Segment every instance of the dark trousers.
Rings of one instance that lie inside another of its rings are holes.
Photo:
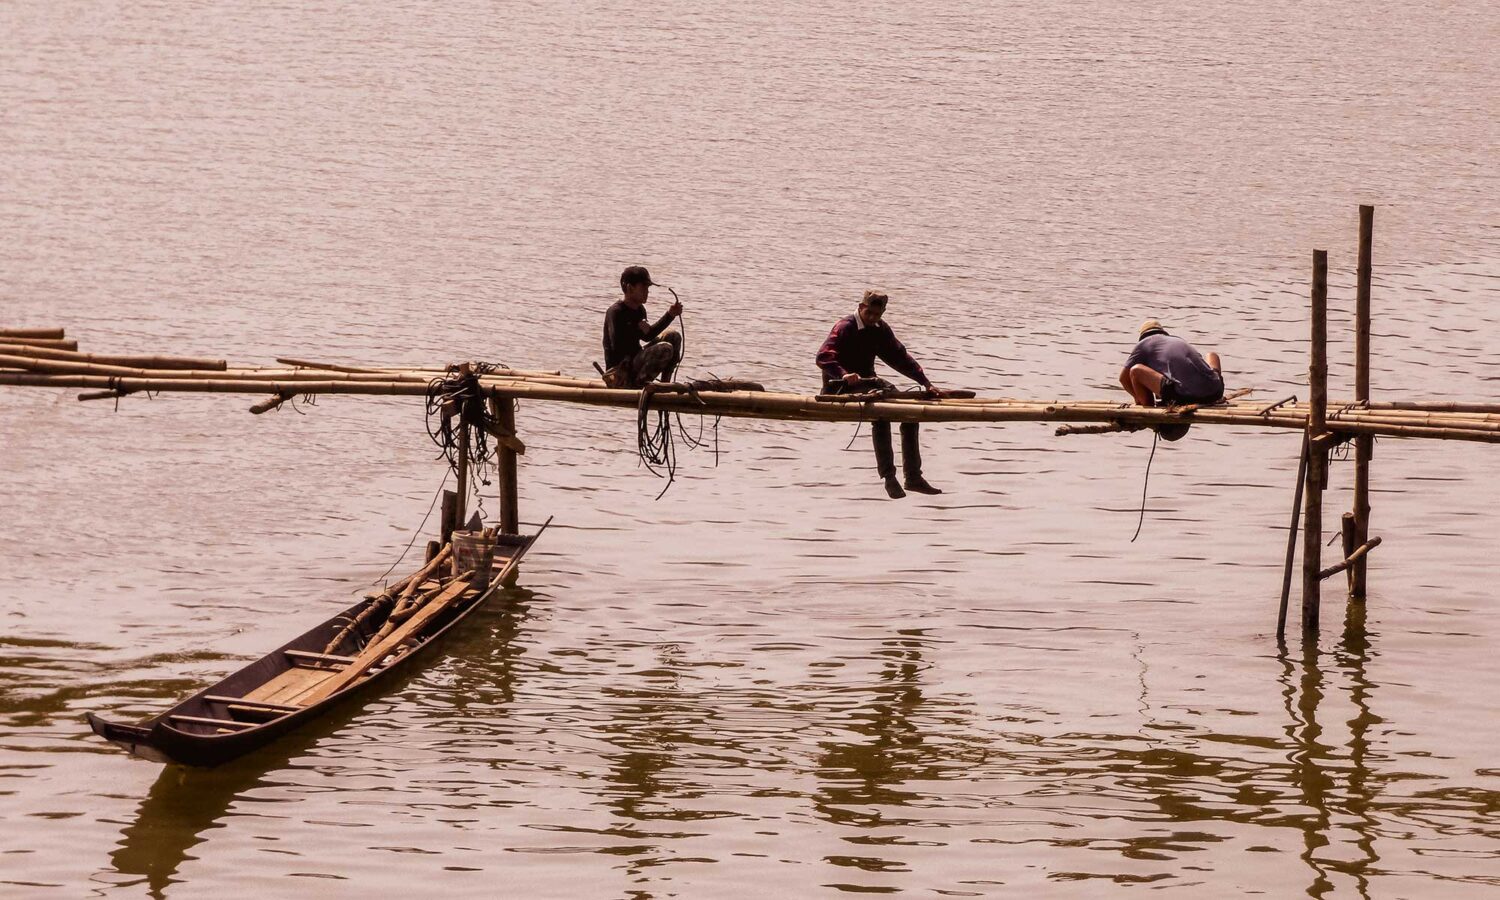
[[[877,420],[870,423],[878,473],[883,478],[895,476],[895,466],[890,421]],[[919,423],[905,421],[901,425],[903,474],[908,480],[921,477],[922,466],[919,442]],[[870,377],[862,384],[853,388],[842,380],[824,382],[823,394],[841,394],[859,390],[883,389],[894,390],[894,386],[881,379]]]
[[[894,477],[896,469],[895,465],[890,421],[878,420],[871,423],[871,430],[877,464],[878,474],[883,478]],[[922,466],[919,442],[919,424],[915,422],[904,422],[900,424],[903,475],[908,480],[919,478],[922,473]]]

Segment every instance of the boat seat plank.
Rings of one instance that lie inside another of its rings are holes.
[[[172,714],[168,717],[171,721],[214,726],[222,728],[232,728],[245,729],[257,727],[258,723],[248,723],[235,720],[204,717],[176,714]]]
[[[295,660],[305,660],[346,664],[353,661],[354,657],[299,650],[290,649],[283,651],[285,655]]]
[[[292,712],[299,711],[303,707],[284,704],[250,700],[242,697],[235,697],[215,695],[206,695],[203,699],[207,701],[235,705],[240,705],[255,708],[266,711],[281,712]]]

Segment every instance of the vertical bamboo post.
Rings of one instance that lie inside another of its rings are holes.
[[[1302,621],[1304,634],[1316,632],[1319,618],[1322,533],[1322,497],[1327,474],[1328,454],[1323,438],[1326,433],[1327,373],[1326,343],[1327,333],[1327,254],[1325,250],[1315,250],[1313,254],[1313,272],[1311,292],[1311,338],[1309,375],[1310,397],[1308,422],[1309,458],[1305,486]]]
[[[501,533],[516,534],[520,531],[518,503],[518,477],[517,454],[514,450],[501,444],[497,453],[497,471],[500,495]],[[507,395],[497,394],[490,397],[491,411],[500,429],[510,434],[516,434],[514,399]]]
[[[1278,641],[1284,640],[1295,551],[1295,547],[1310,451],[1308,436],[1304,434],[1296,477],[1291,519],[1288,536],[1282,591],[1278,613],[1277,634]]]
[[[454,530],[463,529],[466,518],[466,509],[470,476],[469,467],[471,414],[466,390],[457,401],[459,407],[453,417],[458,429],[457,443],[456,482],[457,501],[453,511],[450,528]],[[459,375],[465,379],[472,374],[471,363],[464,362],[459,368]]]
[[[1360,225],[1358,253],[1356,298],[1355,401],[1366,405],[1370,399],[1370,349],[1373,206],[1361,205],[1359,209]],[[1369,478],[1374,439],[1373,435],[1360,435],[1355,438],[1355,473],[1353,506],[1354,526],[1354,544],[1357,548],[1369,540]],[[1366,596],[1367,557],[1363,557],[1348,569],[1349,600],[1362,603]]]
[[[455,527],[457,500],[457,494],[452,491],[444,490],[442,495],[440,515],[440,543],[445,546],[451,539],[451,534]]]
[[[456,488],[457,499],[454,511],[453,524],[454,529],[463,529],[466,518],[466,506],[469,489],[470,471],[470,432],[468,410],[468,403],[464,402],[457,417],[459,431],[457,447]]]

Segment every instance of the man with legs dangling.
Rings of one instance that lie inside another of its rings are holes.
[[[851,393],[892,387],[875,376],[874,363],[877,358],[933,392],[937,390],[883,318],[889,299],[885,293],[866,290],[855,313],[837,322],[817,353],[816,362],[823,374],[825,394]],[[878,472],[891,499],[904,498],[906,491],[938,495],[941,491],[923,478],[918,422],[902,422],[901,427],[904,484],[897,481],[890,423],[884,419],[872,422],[872,435]]]

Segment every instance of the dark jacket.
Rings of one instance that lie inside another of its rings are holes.
[[[932,385],[919,365],[883,320],[873,325],[863,325],[857,313],[842,319],[835,324],[817,354],[816,361],[827,382],[840,381],[850,372],[866,377],[874,377],[874,362],[877,357],[902,374],[925,386]]]
[[[643,339],[648,342],[656,339],[672,320],[672,314],[666,314],[651,327],[643,336],[639,325],[648,319],[644,307],[635,308],[621,300],[613,304],[606,313],[603,332],[603,344],[605,359],[604,368],[610,369],[632,358],[640,351]]]

